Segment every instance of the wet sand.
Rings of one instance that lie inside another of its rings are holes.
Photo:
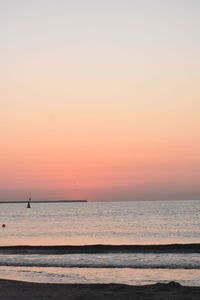
[[[54,246],[0,246],[0,254],[59,254],[73,254],[82,253],[82,254],[86,253],[90,254],[101,253],[200,253],[200,243],[196,243],[192,244],[180,244],[146,245],[84,245],[76,246],[72,245]]]
[[[108,299],[112,300],[114,299],[133,300],[167,300],[171,299],[176,300],[200,300],[200,287],[188,287],[182,286],[178,283],[172,282],[166,284],[158,283],[153,285],[139,286],[135,286],[116,284],[57,284],[37,283],[33,283],[0,279],[0,300],[42,300],[46,299],[67,300],[79,300],[96,300],[100,299],[104,300]]]

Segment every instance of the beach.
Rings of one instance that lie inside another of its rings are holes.
[[[90,300],[97,299],[102,300],[111,299],[136,299],[141,300],[145,299],[154,300],[167,300],[171,299],[176,300],[200,300],[200,287],[192,287],[182,286],[178,283],[174,282],[170,282],[166,284],[158,283],[153,285],[137,286],[114,284],[59,284],[37,283],[7,280],[0,279],[0,300],[23,300],[27,299],[32,300],[57,299],[61,300],[68,299],[72,300],[79,299],[83,300],[85,299]]]
[[[1,151],[0,162],[0,300],[33,300],[56,299],[85,300],[112,299],[153,300],[200,300],[200,131],[200,91],[199,87],[200,67],[200,0],[170,0],[97,1],[31,0],[27,1],[1,0],[0,5],[1,44],[0,55],[1,98],[0,121]]]

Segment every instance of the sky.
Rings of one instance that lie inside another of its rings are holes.
[[[200,199],[200,90],[199,86],[200,72],[200,2],[196,0],[170,0],[166,1],[150,0],[84,0],[66,1],[62,0],[0,0],[0,7],[0,137],[0,200],[26,200],[29,196],[36,200],[77,199],[86,199],[90,201],[168,200],[185,199]]]

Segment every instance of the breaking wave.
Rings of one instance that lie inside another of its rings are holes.
[[[72,268],[126,268],[149,269],[200,269],[200,254],[176,254],[172,253],[168,254],[158,253],[149,254],[139,253],[111,253],[107,254],[72,254],[54,255],[0,255],[0,266],[31,267],[49,267]]]

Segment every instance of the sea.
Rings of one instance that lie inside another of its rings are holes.
[[[0,204],[0,246],[46,246],[70,245],[78,246],[87,245],[155,245],[178,244],[192,244],[200,243],[200,201],[189,200],[187,201],[150,201],[69,203],[31,203],[31,208],[27,210],[26,203],[8,204]],[[168,253],[148,251],[144,253],[140,251],[133,253],[120,252],[92,253],[67,253],[62,254],[48,253],[30,253],[20,254],[16,252],[9,253],[0,251],[0,278],[37,282],[60,283],[121,283],[135,285],[151,284],[159,282],[177,281],[183,285],[194,286],[200,286],[200,253],[186,253],[182,252]]]

